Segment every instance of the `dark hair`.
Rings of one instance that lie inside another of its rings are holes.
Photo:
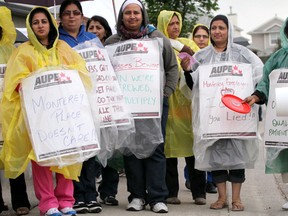
[[[195,27],[192,33],[192,37],[194,38],[194,37],[197,32],[197,31],[201,29],[206,31],[209,37],[209,35],[210,35],[208,27],[204,25],[197,25],[199,26]]]
[[[32,20],[35,15],[35,14],[39,13],[43,13],[47,18],[50,25],[50,30],[48,36],[49,45],[51,45],[52,46],[58,34],[56,27],[55,27],[50,14],[46,9],[41,7],[38,7],[34,9],[30,12],[29,19],[29,23],[31,27],[32,25]]]
[[[211,27],[213,22],[218,20],[222,20],[226,25],[228,30],[229,26],[228,21],[228,18],[226,16],[222,15],[217,15],[211,20],[210,25],[210,30],[211,32]]]
[[[82,7],[79,1],[77,0],[64,0],[61,4],[59,12],[59,16],[61,19],[62,15],[62,14],[68,5],[75,4],[80,11],[82,15],[83,13]]]
[[[88,31],[89,26],[91,22],[92,21],[99,22],[104,28],[106,32],[106,36],[104,37],[104,41],[113,34],[112,33],[112,32],[110,27],[106,19],[101,16],[98,16],[96,15],[92,17],[87,21],[86,27],[86,31]]]

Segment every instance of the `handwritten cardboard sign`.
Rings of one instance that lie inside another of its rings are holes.
[[[252,93],[254,88],[253,84],[251,64],[238,64],[225,62],[211,65],[203,65],[199,67],[199,86],[200,114],[199,112],[200,117],[201,139],[235,138],[249,138],[256,137],[257,131],[257,108],[252,109],[250,113],[246,114],[241,114],[228,109],[221,101],[221,97],[226,94],[232,94],[242,98],[246,97]]]
[[[268,102],[266,112],[265,122],[264,139],[266,147],[275,147],[288,148],[288,139],[287,141],[288,133],[288,116],[282,115],[277,115],[277,107],[279,103],[283,103],[283,101],[276,101],[276,94],[275,90],[277,89],[286,88],[288,85],[288,69],[283,68],[277,69],[272,71],[269,76],[270,81]],[[287,93],[285,101],[287,102]],[[287,105],[286,108],[287,110]]]
[[[26,120],[30,134],[31,141],[38,161],[48,160],[56,156],[64,156],[82,152],[95,151],[100,149],[98,139],[95,128],[89,102],[84,87],[77,71],[73,70],[53,70],[35,74],[23,80],[21,84],[22,88],[22,104],[26,114]]]
[[[105,48],[100,48],[96,46],[91,47],[83,49],[77,51],[86,61],[86,65],[87,69],[91,74],[93,81],[94,86],[94,90],[96,93],[96,100],[97,106],[95,111],[94,109],[95,114],[100,117],[101,127],[107,127],[114,123],[117,125],[131,124],[130,119],[128,115],[128,111],[126,107],[123,94],[119,85],[118,81],[106,50]]]
[[[162,87],[160,83],[160,62],[159,45],[157,40],[128,40],[123,42],[107,46],[106,47],[121,88],[125,98],[125,102],[132,114],[134,118],[160,118],[160,88]]]

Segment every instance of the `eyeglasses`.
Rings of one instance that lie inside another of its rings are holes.
[[[74,16],[78,16],[83,14],[79,11],[77,10],[72,11],[66,10],[64,11],[63,11],[62,15],[65,16],[71,16],[72,13]]]
[[[198,39],[202,37],[205,39],[208,39],[209,36],[207,35],[196,35],[193,37]]]

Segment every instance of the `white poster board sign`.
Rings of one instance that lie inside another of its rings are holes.
[[[0,64],[0,102],[2,101],[2,97],[4,85],[4,77],[6,69],[6,64]],[[0,123],[0,144],[2,145],[3,140],[2,133],[2,126]],[[3,114],[4,113],[0,114],[3,115]]]
[[[22,102],[26,115],[26,120],[30,134],[31,141],[38,161],[42,161],[62,156],[70,155],[81,152],[88,152],[100,149],[88,98],[81,80],[77,71],[73,70],[52,70],[41,73],[37,73],[27,78],[21,83],[22,89]]]
[[[125,98],[125,102],[132,114],[134,118],[160,118],[160,90],[161,86],[160,81],[160,60],[158,40],[128,40],[123,42],[107,46],[106,47],[121,88]]]
[[[208,65],[203,65],[199,67],[199,85],[200,119],[201,139],[237,138],[249,138],[256,137],[257,131],[257,109],[252,107],[251,112],[247,114],[241,114],[228,109],[221,101],[222,96],[226,94],[232,94],[242,98],[244,98],[252,94],[254,89],[253,85],[251,65],[247,64],[238,64],[225,62],[223,63]]]
[[[126,107],[123,94],[120,87],[116,76],[114,70],[112,66],[107,52],[105,48],[100,48],[95,46],[88,48],[79,50],[75,50],[85,59],[87,69],[91,74],[94,86],[94,90],[96,93],[96,100],[97,106],[95,111],[96,115],[100,117],[101,127],[106,127],[111,126],[112,122],[118,125],[131,124],[130,119],[128,115],[128,111]]]
[[[264,139],[266,147],[279,147],[288,148],[288,116],[283,115],[277,115],[277,111],[279,112],[278,102],[282,105],[281,103],[287,103],[287,99],[288,91],[286,93],[286,97],[281,99],[282,98],[276,98],[275,90],[279,89],[280,91],[287,90],[288,84],[288,69],[283,68],[281,69],[277,69],[272,71],[269,76],[270,81],[268,102],[266,112],[265,122]],[[280,106],[280,111],[282,110],[281,114],[284,112]],[[286,101],[278,101],[283,99]],[[286,111],[288,108],[286,105]],[[283,96],[284,91],[281,95]]]

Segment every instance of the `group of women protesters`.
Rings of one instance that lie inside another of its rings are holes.
[[[38,160],[32,144],[30,130],[23,105],[22,90],[23,80],[54,68],[77,70],[81,81],[87,92],[94,86],[93,81],[86,67],[86,61],[72,48],[88,41],[96,40],[99,47],[105,46],[116,74],[122,72],[132,77],[131,73],[126,71],[123,65],[123,55],[130,66],[127,70],[139,75],[156,71],[158,79],[152,80],[158,110],[152,112],[146,108],[137,115],[126,100],[126,105],[133,118],[133,130],[126,134],[121,151],[123,158],[129,196],[126,211],[142,211],[147,205],[154,213],[168,213],[167,204],[181,204],[178,196],[179,188],[177,158],[184,157],[187,165],[187,177],[194,202],[198,205],[206,205],[206,186],[217,185],[218,199],[210,205],[211,209],[218,210],[228,206],[227,181],[232,183],[232,211],[244,211],[244,206],[240,194],[242,185],[245,180],[245,168],[253,168],[258,155],[257,118],[253,119],[254,123],[244,121],[239,124],[247,124],[249,128],[236,136],[231,135],[231,129],[224,120],[216,130],[203,116],[209,116],[213,110],[205,106],[208,90],[204,88],[201,81],[210,82],[210,68],[228,65],[248,68],[246,76],[252,82],[247,82],[247,90],[235,87],[233,91],[246,97],[244,102],[261,104],[269,102],[269,75],[274,70],[287,67],[286,54],[288,29],[286,20],[281,30],[282,49],[274,54],[263,67],[261,60],[250,50],[233,42],[233,26],[225,15],[217,15],[211,20],[209,29],[204,25],[196,25],[192,39],[180,37],[182,22],[181,14],[175,11],[161,11],[158,17],[157,28],[149,23],[146,9],[140,0],[125,0],[120,9],[116,29],[117,33],[113,35],[107,21],[101,17],[95,16],[89,20],[85,29],[83,22],[83,12],[79,0],[65,0],[61,5],[59,14],[60,22],[59,26],[46,7],[34,7],[27,17],[26,24],[29,40],[12,52],[11,47],[14,37],[8,37],[8,28],[0,21],[0,63],[5,65],[5,71],[1,110],[1,121],[4,144],[0,155],[5,175],[8,179],[17,179],[21,177],[24,182],[23,205],[13,204],[13,208],[18,215],[28,214],[30,206],[27,196],[25,183],[23,174],[29,162],[32,162],[32,172],[35,194],[39,202],[40,214],[50,216],[75,215],[79,213],[98,213],[102,211],[102,205],[97,201],[98,194],[95,183],[97,167],[101,169],[103,178],[99,189],[101,203],[108,205],[119,205],[116,197],[119,178],[117,170],[108,164],[99,164],[95,157],[96,152],[91,155],[77,152],[73,157],[81,156],[81,161],[71,160],[63,165],[66,159],[46,164]],[[267,164],[267,172],[272,173],[276,172],[287,173],[286,159],[286,149],[272,148],[266,152],[274,155]],[[133,65],[135,59],[151,59],[157,63],[140,69]],[[223,91],[231,91],[230,86],[213,88],[212,100],[219,99]],[[217,76],[217,82],[221,83],[233,74]],[[126,53],[119,54],[119,46],[133,49]],[[221,113],[233,112],[222,107],[215,109]],[[242,136],[252,128],[256,132],[247,137]],[[7,209],[2,198],[0,202],[0,210]],[[122,134],[121,126],[117,126],[115,134]],[[206,176],[206,171],[211,172],[213,183]],[[56,186],[54,187],[52,171],[56,173]],[[120,86],[125,86],[125,81],[119,79]],[[113,132],[103,128],[100,133]],[[100,140],[101,147],[109,142]],[[123,88],[124,96],[133,97],[126,92]],[[258,107],[254,106],[251,112],[256,112]],[[282,208],[288,209],[287,203]],[[209,133],[210,139],[204,136]]]

